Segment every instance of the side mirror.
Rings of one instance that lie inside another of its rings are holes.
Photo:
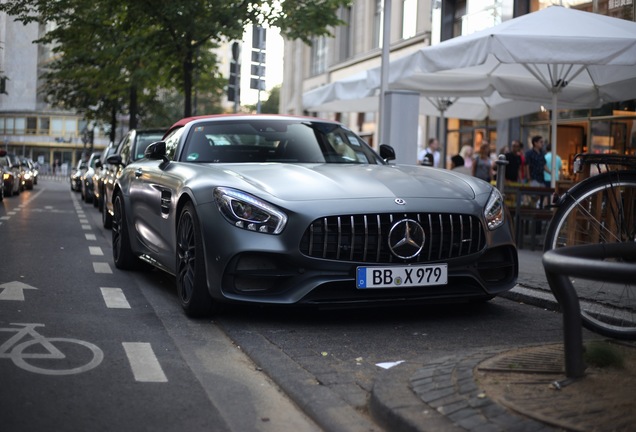
[[[102,166],[102,164],[101,159],[97,159],[99,160],[96,160],[95,165],[96,168],[101,168]]]
[[[166,160],[166,143],[163,141],[158,141],[152,143],[148,146],[144,152],[144,157],[149,159],[156,160]]]
[[[381,144],[380,147],[380,155],[386,162],[397,159],[396,158],[395,153],[395,150],[389,145],[385,144]]]
[[[123,162],[120,154],[116,154],[112,155],[107,158],[107,162],[112,165],[123,165]]]

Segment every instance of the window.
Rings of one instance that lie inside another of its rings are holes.
[[[77,136],[77,121],[74,117],[70,119],[65,119],[64,123],[65,135],[69,137],[73,136]]]
[[[14,133],[18,135],[22,135],[25,134],[26,122],[26,118],[22,117],[15,118],[15,122],[14,126],[15,128]]]
[[[407,39],[411,38],[415,36],[417,31],[417,14],[418,0],[403,0],[402,5],[403,5],[402,12],[402,39]]]
[[[37,132],[37,117],[27,117],[26,122],[26,134],[36,134]]]
[[[52,134],[56,136],[62,136],[63,134],[63,119],[59,117],[53,117],[51,120],[51,134]]]
[[[346,24],[338,27],[338,57],[339,61],[344,61],[351,57],[352,53],[351,23],[352,21],[352,12],[351,7],[340,8],[340,19],[348,24]]]
[[[374,21],[373,46],[382,48],[383,32],[383,28],[384,6],[384,0],[376,0],[375,3]]]
[[[40,117],[39,120],[39,133],[42,134],[48,135],[50,132],[50,118],[48,117]]]
[[[327,42],[325,37],[321,37],[314,39],[311,50],[311,72],[314,76],[325,72],[327,68]]]

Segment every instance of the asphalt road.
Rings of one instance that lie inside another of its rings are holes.
[[[319,430],[219,328],[211,322],[188,320],[173,301],[165,309],[160,297],[174,297],[174,290],[165,286],[150,273],[140,274],[117,271],[112,263],[109,232],[101,229],[99,214],[92,205],[81,202],[79,194],[70,191],[69,183],[41,181],[34,189],[4,200],[0,205],[0,428],[2,432],[24,431],[278,431],[289,428],[300,431]],[[156,293],[160,296],[150,303],[144,292]]]
[[[160,272],[122,272],[113,267],[110,232],[101,228],[101,216],[91,204],[83,203],[66,182],[41,181],[34,189],[0,203],[0,421],[2,431],[78,430],[309,431],[352,431],[391,430],[390,425],[376,425],[367,408],[374,383],[396,362],[438,358],[484,348],[500,348],[562,341],[561,314],[500,298],[485,304],[456,305],[360,310],[320,310],[249,307],[232,307],[210,320],[188,320],[177,302],[173,279]],[[23,327],[16,323],[44,324],[33,329],[66,354],[64,359],[34,358],[34,354],[48,354],[46,343],[31,342],[33,335],[11,340]]]

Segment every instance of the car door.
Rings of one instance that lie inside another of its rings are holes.
[[[172,240],[174,236],[170,215],[165,209],[171,207],[166,205],[176,193],[176,188],[173,182],[166,183],[164,173],[165,167],[172,162],[145,158],[134,162],[130,165],[129,176],[130,211],[138,241],[148,256],[157,262],[163,267],[172,271],[175,259]]]

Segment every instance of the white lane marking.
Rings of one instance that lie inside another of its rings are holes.
[[[97,273],[107,273],[111,274],[113,273],[111,268],[109,264],[105,262],[93,262],[94,272]]]
[[[104,300],[108,308],[113,308],[132,309],[126,298],[121,288],[100,287],[101,292]]]
[[[90,222],[86,219],[79,219],[79,222],[82,224],[87,224]]]
[[[85,234],[86,240],[96,240],[96,235],[94,234]]]
[[[101,248],[102,247],[94,246],[89,246],[89,251],[90,255],[97,256],[103,256],[104,254]]]
[[[24,290],[27,289],[38,289],[36,288],[18,281],[14,281],[6,283],[0,285],[0,300],[21,301],[25,301]]]
[[[91,228],[91,226],[89,225],[82,225],[82,229],[85,230],[90,230]]]
[[[10,216],[2,216],[1,218],[0,216],[0,220],[9,220],[10,218]]]
[[[122,344],[128,358],[135,380],[139,382],[166,382],[168,381],[153,351],[150,343],[145,343],[123,342]]]

